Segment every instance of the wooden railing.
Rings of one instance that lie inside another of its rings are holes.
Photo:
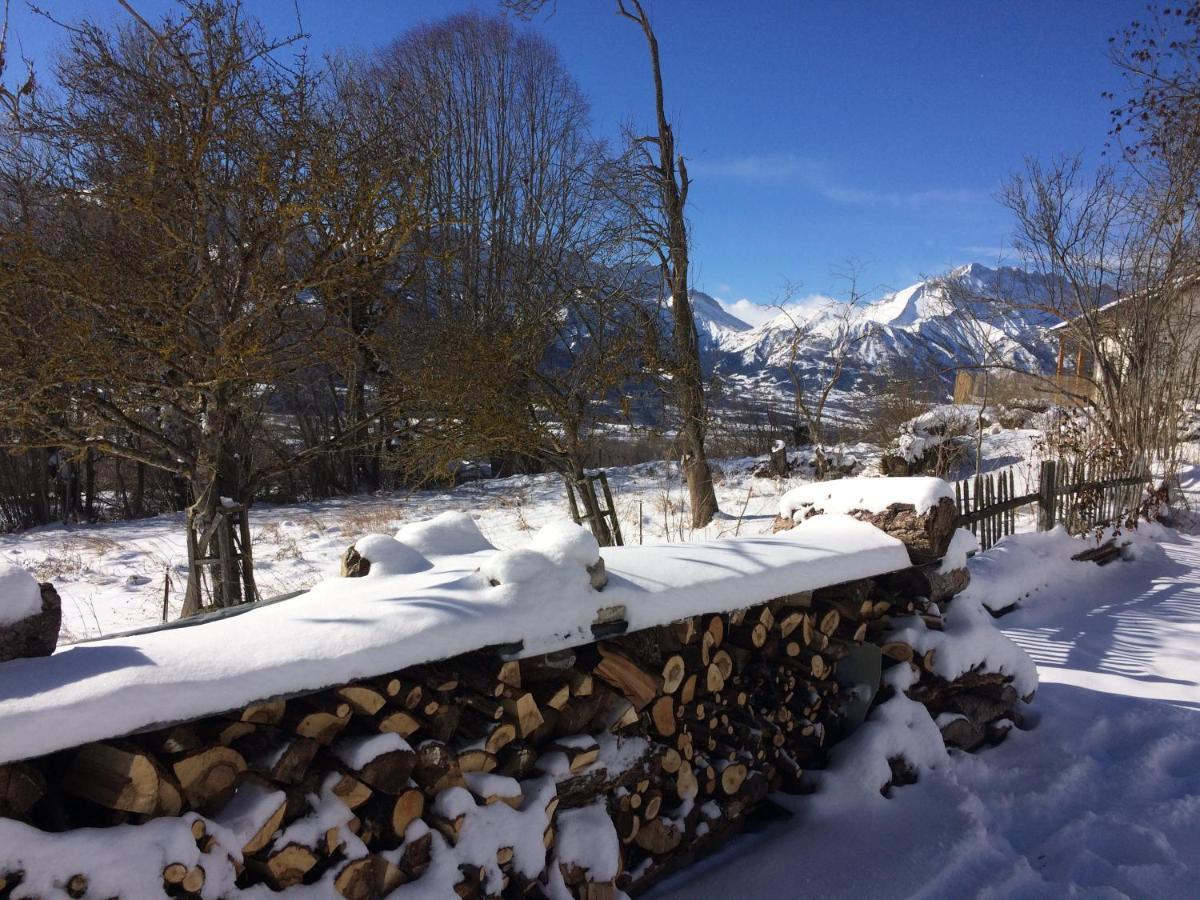
[[[1143,489],[1151,481],[1148,472],[1125,474],[1113,463],[1076,463],[1049,460],[1041,462],[1037,492],[1016,495],[1013,467],[955,482],[956,503],[959,513],[959,526],[970,529],[985,550],[1016,530],[1017,511],[1023,507],[1037,504],[1037,531],[1047,531],[1062,523],[1072,534],[1082,534],[1100,526],[1124,520],[1135,512],[1140,503]]]

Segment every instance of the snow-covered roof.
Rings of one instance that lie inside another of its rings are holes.
[[[893,504],[911,504],[918,514],[924,514],[943,498],[954,499],[954,493],[949,484],[939,478],[922,476],[902,478],[870,477],[848,478],[805,484],[787,491],[780,499],[780,517],[791,518],[812,508],[828,514],[843,514],[859,510],[882,512]]]
[[[693,615],[741,608],[781,596],[905,568],[910,564],[903,544],[878,529],[848,517],[824,516],[778,534],[704,542],[603,549],[609,584],[600,593],[593,590],[576,549],[559,533],[542,542],[543,554],[531,549],[438,554],[449,548],[426,535],[422,554],[430,565],[372,565],[372,573],[360,578],[330,578],[299,597],[193,627],[117,637],[64,648],[49,657],[0,663],[0,764],[157,725],[213,714],[273,696],[323,688],[492,645],[523,642],[523,654],[537,654],[589,642],[598,609],[621,605],[632,631]],[[460,528],[443,528],[457,547],[471,546]]]

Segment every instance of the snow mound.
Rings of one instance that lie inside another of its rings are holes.
[[[430,520],[411,523],[400,528],[396,535],[396,540],[429,557],[440,556],[463,555],[494,549],[480,531],[474,520],[466,513],[450,511],[442,513]]]
[[[609,815],[604,800],[589,805],[564,811],[556,817],[557,832],[555,846],[555,852],[558,864],[578,868],[587,872],[591,880],[601,882],[614,881],[621,869],[621,856],[619,839]]]
[[[940,478],[923,476],[919,477],[874,477],[848,478],[802,485],[786,492],[780,500],[780,516],[787,519],[802,517],[810,510],[818,510],[827,514],[843,514],[859,510],[875,513],[884,511],[892,504],[911,504],[918,514],[924,514],[943,499],[954,499],[952,487]]]
[[[571,581],[571,569],[576,568],[580,574],[584,572],[582,568],[565,566],[556,563],[544,555],[532,549],[524,548],[498,552],[490,556],[481,567],[481,572],[492,586],[507,585],[525,585],[540,581],[561,578]]]
[[[41,593],[37,581],[25,570],[18,566],[0,563],[0,626],[11,624],[41,612]]]
[[[426,570],[432,567],[432,563],[422,554],[388,535],[372,534],[359,539],[354,545],[354,549],[371,564],[367,577],[380,577],[414,573]]]
[[[884,674],[883,682],[894,689],[894,695],[873,709],[866,721],[852,736],[834,748],[828,769],[820,775],[820,792],[836,804],[848,804],[864,794],[875,796],[894,778],[889,760],[901,757],[918,772],[937,769],[946,763],[948,756],[941,733],[925,706],[909,698],[904,692],[918,681],[919,673],[909,665],[896,665]]]
[[[1036,591],[1055,583],[1075,583],[1085,580],[1103,580],[1102,569],[1089,562],[1072,560],[1071,556],[1092,545],[1074,538],[1061,525],[1049,532],[1008,535],[983,554],[978,554],[970,560],[971,584],[961,597],[968,596],[993,612],[1005,610]]]
[[[586,568],[595,564],[600,558],[599,544],[593,534],[585,528],[569,520],[565,519],[549,523],[537,532],[529,545],[529,549],[535,550],[556,563],[574,562]]]

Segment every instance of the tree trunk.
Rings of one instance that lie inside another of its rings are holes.
[[[84,452],[84,466],[85,474],[84,478],[85,486],[84,517],[87,522],[92,522],[95,518],[95,451],[89,446]]]
[[[664,273],[672,295],[673,337],[675,356],[673,371],[677,403],[682,420],[680,433],[683,444],[683,472],[687,481],[693,528],[705,527],[718,511],[711,470],[706,455],[707,410],[697,336],[688,285],[689,260],[688,240],[685,211],[689,182],[683,158],[676,155],[672,128],[666,117],[658,42],[647,16],[638,0],[630,0],[637,15],[629,13],[619,2],[619,11],[640,25],[648,44],[655,94],[659,158],[657,180],[667,233],[668,264]]]
[[[243,495],[240,461],[235,442],[239,424],[236,410],[214,411],[209,417],[209,426],[201,438],[201,446],[191,484],[196,500],[187,510],[189,575],[181,617],[197,613],[203,604],[203,582],[205,573],[210,576],[212,588],[211,605],[220,608],[238,605],[243,602],[241,564],[249,565],[249,559],[238,560],[230,515],[222,513],[223,498],[249,505],[249,498]]]

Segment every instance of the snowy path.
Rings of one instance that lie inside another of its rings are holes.
[[[952,763],[885,798],[848,806],[829,795],[782,799],[796,818],[738,839],[723,853],[661,887],[656,898],[910,897],[915,898],[1194,898],[1200,890],[1200,537],[1163,532],[1157,545],[1142,541],[1138,559],[1056,581],[1003,620],[1004,630],[1035,656],[1042,684],[1030,715],[1031,730],[1013,733],[1005,744],[975,756],[954,753]]]

